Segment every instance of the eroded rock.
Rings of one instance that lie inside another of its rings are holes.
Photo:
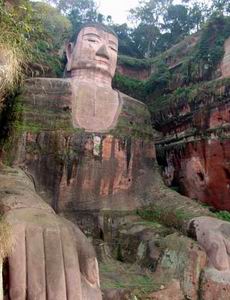
[[[203,273],[202,278],[200,289],[200,299],[203,300],[225,300],[229,299],[230,291],[230,272],[228,271],[222,272],[224,271],[217,271],[219,270],[209,268]]]
[[[152,300],[183,300],[184,298],[184,296],[181,290],[180,283],[179,281],[175,280],[174,280],[165,288],[164,288],[161,290],[153,293],[148,296],[147,299]]]

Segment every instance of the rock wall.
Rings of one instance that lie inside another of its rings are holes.
[[[213,206],[218,209],[223,209],[230,210],[230,156],[229,152],[230,146],[230,93],[229,95],[230,82],[228,78],[230,77],[230,37],[225,41],[224,48],[225,52],[222,61],[213,74],[214,80],[206,83],[201,82],[197,84],[192,84],[188,87],[182,87],[180,82],[175,84],[170,81],[170,88],[172,89],[171,100],[167,102],[166,97],[164,100],[167,104],[158,102],[154,107],[152,118],[154,125],[163,135],[157,143],[157,155],[159,163],[162,165],[163,169],[164,178],[167,185],[175,187],[183,194],[189,197],[206,203]],[[178,69],[171,67],[171,70],[175,75]],[[179,95],[185,93],[182,97],[177,97],[177,90]],[[194,44],[198,41],[194,39]],[[171,49],[168,51],[174,53]]]
[[[161,122],[161,129],[164,137],[158,141],[157,146],[158,159],[164,170],[165,182],[170,186],[179,186],[179,191],[193,199],[199,200],[220,209],[230,210],[230,131],[230,102],[229,86],[226,82],[216,89],[216,95],[212,95],[206,98],[202,96],[199,103],[188,103],[185,105],[175,105],[175,110],[172,117],[169,113],[165,115],[165,122]]]

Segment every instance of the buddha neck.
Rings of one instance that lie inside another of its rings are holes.
[[[99,70],[78,69],[77,70],[73,70],[71,73],[71,79],[73,84],[76,84],[80,82],[85,82],[89,83],[89,85],[93,84],[95,86],[102,86],[107,88],[112,89],[111,82],[112,82],[112,78],[105,73],[101,72],[97,71]]]

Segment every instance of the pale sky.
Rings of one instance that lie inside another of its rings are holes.
[[[98,3],[98,8],[99,12],[106,16],[111,14],[113,22],[120,24],[127,22],[128,11],[132,8],[136,7],[139,1],[137,0],[96,0],[97,5]]]

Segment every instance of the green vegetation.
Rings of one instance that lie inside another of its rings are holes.
[[[123,55],[119,55],[118,58],[118,64],[124,65],[132,68],[137,70],[146,68],[147,69],[151,67],[152,59],[139,59],[134,57]]]
[[[32,18],[35,22],[39,24],[43,34],[42,36],[37,38],[33,43],[33,52],[32,69],[34,64],[34,69],[38,71],[42,74],[48,74],[52,77],[62,77],[65,66],[66,60],[65,62],[64,51],[65,42],[69,40],[71,36],[72,32],[72,27],[71,23],[68,18],[63,15],[55,8],[47,4],[39,2],[33,3],[32,4],[33,13]]]
[[[219,17],[214,17],[207,23],[202,32],[200,40],[192,56],[190,63],[190,67],[192,68],[191,72],[195,72],[199,71],[201,78],[209,80],[211,75],[216,68],[224,54],[224,43],[226,39],[230,36],[230,17],[217,16]],[[199,74],[195,74],[195,78],[199,78]]]
[[[39,75],[48,73],[53,76],[61,76],[64,69],[64,56],[59,53],[60,49],[64,46],[65,41],[70,38],[72,30],[70,21],[55,8],[43,3],[31,3],[26,0],[21,0],[19,6],[5,7],[4,1],[0,0],[0,50],[2,45],[9,50],[17,57],[18,64],[21,68],[20,71],[29,75],[34,72],[38,72],[41,74]]]
[[[113,84],[112,82],[113,87],[126,94],[137,99],[143,100],[143,98],[145,95],[145,82],[140,80],[134,79],[120,74],[116,74],[113,79]]]
[[[220,101],[224,101],[229,94],[228,89],[229,91],[230,85],[230,79],[222,79],[216,80],[195,84],[190,86],[180,87],[170,94],[158,97],[155,101],[151,106],[151,110],[154,114],[161,110],[162,112],[165,108],[167,110],[173,107],[176,108],[178,104],[183,105],[181,104],[191,103],[195,104],[205,100],[209,100],[209,102]],[[224,86],[224,91],[223,89]]]
[[[132,291],[131,293],[133,297],[132,299],[137,299],[144,300],[150,292],[158,290],[161,285],[165,283],[164,278],[157,278],[149,271],[142,270],[134,264],[133,265],[112,260],[110,260],[105,263],[100,263],[99,267],[100,271],[100,276],[102,285],[101,288],[104,289],[127,289]],[[110,275],[113,274],[113,276]]]
[[[127,55],[132,57],[145,58],[151,58],[164,51],[170,48],[192,32],[198,32],[209,18],[215,16],[220,16],[229,14],[229,6],[226,0],[212,0],[207,4],[196,1],[187,0],[179,4],[174,0],[148,0],[140,1],[136,7],[130,10],[129,19],[133,22],[134,26],[130,27],[126,23],[122,24],[115,24],[110,15],[106,16],[102,15],[98,9],[97,4],[95,0],[46,0],[46,2],[55,5],[59,11],[67,16],[73,27],[73,38],[75,38],[82,24],[93,22],[99,22],[110,26],[116,33],[119,39],[119,54]]]
[[[14,8],[14,7],[10,9],[6,7],[3,0],[0,0],[0,44],[11,46],[12,49],[28,54],[32,49],[29,47],[28,38],[32,39],[36,37],[41,33],[40,28],[38,23],[35,31],[35,24],[32,20],[32,9],[30,4],[26,1],[21,1],[21,5]]]
[[[171,210],[173,209],[167,209],[153,208],[149,207],[151,208],[141,209],[137,210],[137,214],[142,218],[145,220],[153,222],[158,222],[168,227],[174,228],[180,231],[183,229],[183,224],[184,226],[185,221],[191,220],[193,216],[188,211],[177,209]]]
[[[27,4],[23,2],[19,8],[10,10],[5,7],[3,0],[0,0],[0,58],[1,56],[0,64],[1,68],[0,69],[0,111],[1,109],[1,102],[3,102],[5,95],[9,92],[13,91],[17,86],[21,77],[22,73],[22,67],[24,67],[28,57],[29,57],[32,49],[28,44],[27,40],[35,35],[34,34],[30,17],[30,8]]]
[[[222,219],[222,220],[230,222],[230,212],[223,210],[225,211],[220,211],[213,213],[215,214],[217,218]]]

